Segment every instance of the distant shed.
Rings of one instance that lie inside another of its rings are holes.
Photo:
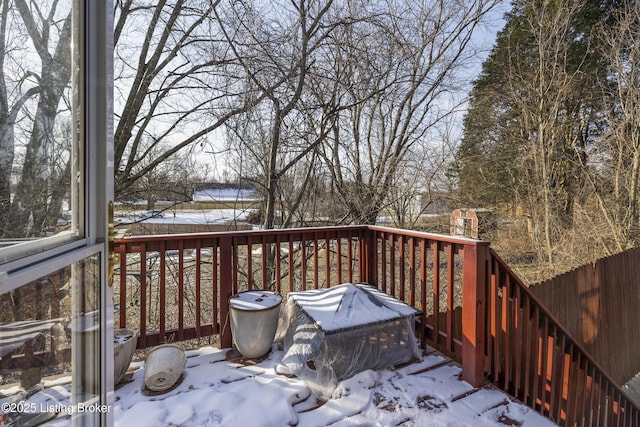
[[[495,213],[490,210],[481,208],[477,209],[463,209],[455,209],[451,215],[450,228],[450,234],[460,236],[474,238],[478,238],[487,233],[495,229],[496,223]]]

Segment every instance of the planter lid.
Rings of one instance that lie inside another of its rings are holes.
[[[233,296],[229,300],[230,307],[241,310],[256,311],[268,309],[276,306],[280,304],[283,298],[278,294],[270,291],[260,290],[251,291],[241,292]]]

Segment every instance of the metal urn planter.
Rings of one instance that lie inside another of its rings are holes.
[[[274,340],[277,328],[282,298],[279,294],[270,291],[257,290],[241,292],[231,297],[229,301],[229,315],[234,344],[243,357],[249,359],[262,357],[270,350]]]
[[[114,386],[119,384],[125,376],[132,359],[135,352],[137,341],[137,334],[135,331],[128,329],[116,329],[114,332]]]

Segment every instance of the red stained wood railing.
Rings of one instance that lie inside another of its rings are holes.
[[[365,226],[232,232],[204,234],[149,236],[137,236],[114,241],[114,252],[120,257],[116,269],[115,291],[119,302],[118,326],[140,330],[138,346],[142,348],[170,341],[178,341],[220,334],[221,346],[231,346],[231,337],[227,322],[227,299],[237,292],[254,289],[268,289],[284,294],[294,291],[328,286],[349,281],[364,282],[363,270],[367,266],[361,262],[366,257],[359,254],[367,250],[367,245],[363,243],[369,233]]]
[[[640,426],[640,413],[618,386],[548,312],[485,241],[372,226],[339,227],[131,237],[115,241],[113,250],[119,257],[114,288],[119,301],[119,326],[140,330],[138,346],[142,348],[164,342],[219,335],[221,347],[231,347],[231,333],[227,323],[229,297],[242,290],[269,289],[285,295],[290,292],[330,286],[346,282],[366,282],[418,308],[424,313],[417,321],[416,332],[424,345],[430,344],[462,364],[462,378],[475,386],[493,383],[560,425],[599,426]]]
[[[491,250],[487,271],[487,323],[485,343],[486,356],[484,369],[490,381],[559,425],[574,426],[640,426],[640,411],[615,382],[539,301],[495,252]]]

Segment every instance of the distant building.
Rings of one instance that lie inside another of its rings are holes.
[[[452,212],[450,224],[450,234],[457,236],[461,236],[473,238],[480,238],[485,234],[495,229],[496,224],[496,220],[494,212],[487,209],[480,208],[478,209],[457,209]]]
[[[256,202],[260,201],[260,196],[256,190],[252,188],[239,186],[231,184],[208,184],[211,186],[206,188],[206,184],[197,184],[199,188],[195,188],[193,193],[192,200],[195,202]]]
[[[191,208],[203,209],[210,208],[219,208],[222,203],[227,207],[242,208],[257,208],[262,198],[256,189],[250,186],[230,183],[199,183],[194,185],[191,204]]]

